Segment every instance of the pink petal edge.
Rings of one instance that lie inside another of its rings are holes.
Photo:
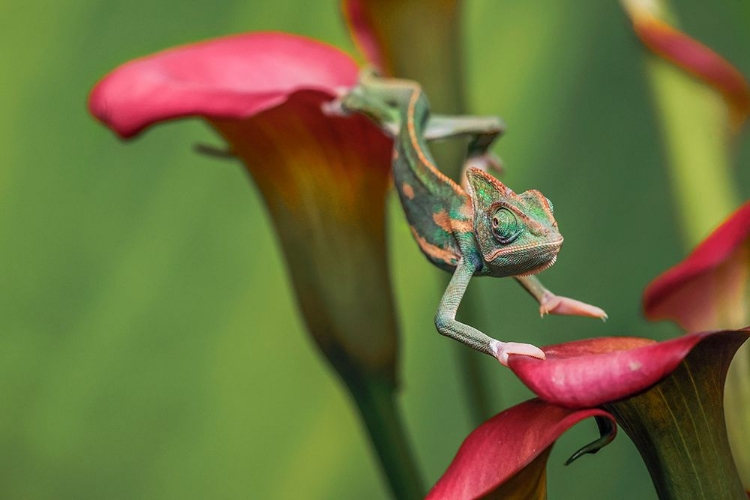
[[[661,310],[663,303],[693,280],[715,269],[731,256],[733,252],[746,242],[750,236],[750,202],[747,202],[726,219],[717,229],[695,248],[691,254],[681,262],[663,273],[651,282],[647,287],[643,296],[643,307],[646,317],[651,320],[666,319],[677,319]],[[707,297],[704,301],[711,301]]]
[[[750,327],[742,330],[695,333],[662,342],[632,337],[611,337],[591,339],[550,346],[542,348],[546,355],[546,360],[520,356],[511,356],[508,365],[524,384],[542,399],[550,403],[570,408],[587,408],[629,397],[649,388],[670,374],[698,344],[712,336],[734,334],[741,332],[747,335],[750,331]]]
[[[290,94],[302,90],[317,91],[332,96],[341,88],[355,85],[358,73],[357,66],[350,56],[336,48],[306,37],[274,32],[262,32],[229,36],[173,48],[123,64],[104,77],[93,89],[89,97],[89,111],[123,138],[133,137],[149,126],[162,121],[191,116],[202,116],[221,119],[243,119],[284,103]]]

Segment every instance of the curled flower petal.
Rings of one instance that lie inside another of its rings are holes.
[[[283,103],[290,94],[300,90],[316,90],[333,96],[339,88],[351,86],[356,82],[358,71],[356,64],[348,55],[328,45],[299,36],[270,32],[230,36],[170,49],[126,63],[109,74],[94,87],[89,98],[89,109],[92,114],[123,138],[132,137],[150,125],[165,120],[197,115],[220,119],[244,119]]]
[[[649,7],[654,2],[645,2],[641,0],[622,0],[633,22],[634,31],[640,39],[650,50],[705,82],[722,94],[729,108],[732,128],[736,131],[742,126],[750,114],[750,87],[744,77],[736,68],[714,51],[657,18]]]
[[[737,210],[684,260],[662,274],[649,284],[644,293],[643,306],[646,317],[651,320],[670,319],[676,322],[686,331],[697,331],[719,328],[735,328],[748,322],[745,294],[750,274],[750,201]]]
[[[581,408],[592,407],[625,398],[649,388],[674,371],[691,351],[710,345],[705,340],[723,336],[747,335],[750,330],[698,333],[687,335],[663,342],[657,342],[649,339],[629,337],[614,337],[590,339],[545,347],[546,361],[523,356],[511,356],[508,365],[529,388],[545,401],[570,408]]]
[[[592,417],[600,417],[614,421],[611,415],[600,409],[572,410],[548,404],[537,398],[520,404],[497,415],[478,427],[465,439],[450,466],[428,494],[428,500],[449,499],[473,499],[489,495],[495,498],[546,498],[546,480],[545,467],[552,445],[567,430],[581,420]]]

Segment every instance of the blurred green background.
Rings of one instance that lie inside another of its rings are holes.
[[[247,30],[280,30],[312,36],[354,52],[334,2],[152,0],[1,0],[0,5],[0,363],[0,495],[1,499],[382,498],[387,495],[357,419],[337,379],[318,357],[301,325],[273,234],[257,193],[238,166],[202,158],[190,152],[193,142],[219,143],[213,133],[197,119],[158,127],[126,146],[86,114],[86,94],[97,79],[123,61],[175,45]],[[606,324],[581,318],[538,317],[535,303],[511,280],[478,280],[484,314],[478,326],[494,336],[543,344],[601,335],[638,335],[662,339],[678,333],[670,324],[649,325],[640,316],[640,292],[651,279],[684,255],[675,221],[660,139],[646,81],[641,50],[617,1],[584,0],[515,2],[465,1],[466,64],[470,106],[475,113],[503,115],[510,129],[496,149],[507,165],[504,181],[518,191],[536,187],[553,201],[566,242],[558,263],[541,277],[552,290],[603,306],[612,318]],[[432,318],[441,292],[439,272],[421,256],[395,203],[391,203],[390,220],[393,271],[402,322],[402,399],[406,420],[429,485],[436,481],[471,428],[452,342],[434,332]],[[597,434],[593,422],[585,422],[564,436],[553,451],[549,468],[550,498],[656,498],[646,471],[624,432],[609,447],[564,469],[562,461]],[[687,31],[723,54],[750,76],[750,6],[743,0],[717,3],[689,0],[673,3]],[[498,411],[531,395],[491,358],[481,366],[492,381]],[[750,141],[743,135],[738,148],[738,183],[745,198],[749,191]]]

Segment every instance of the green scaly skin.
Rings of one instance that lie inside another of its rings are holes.
[[[490,145],[503,131],[502,121],[493,117],[430,117],[429,105],[419,85],[414,81],[380,78],[370,72],[364,72],[358,85],[342,98],[340,104],[344,111],[364,113],[394,137],[393,178],[402,206],[414,237],[426,257],[435,265],[453,274],[436,313],[435,323],[439,332],[498,359],[505,365],[510,354],[521,354],[544,358],[544,353],[534,345],[499,341],[455,319],[458,307],[472,276],[514,277],[540,304],[540,313],[571,314],[607,319],[604,311],[596,307],[551,293],[533,275],[551,266],[555,261],[563,240],[554,217],[551,203],[537,190],[517,194],[485,171],[498,163],[488,152]],[[466,190],[438,170],[427,146],[427,140],[441,139],[465,135],[470,138],[466,166]]]

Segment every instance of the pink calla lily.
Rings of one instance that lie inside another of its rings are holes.
[[[133,137],[152,125],[181,118],[196,117],[207,121],[229,142],[229,153],[241,159],[261,190],[277,228],[304,316],[321,348],[341,362],[340,348],[365,365],[392,378],[395,362],[395,326],[385,252],[384,233],[384,200],[390,173],[390,140],[364,117],[327,116],[320,108],[345,88],[356,84],[359,68],[350,56],[331,46],[296,35],[270,32],[236,35],[170,49],[126,63],[102,79],[90,93],[89,107],[92,114],[123,138]],[[361,313],[372,319],[363,325],[351,311],[359,303],[366,305]],[[304,248],[304,259],[298,252]]]
[[[634,441],[648,467],[661,498],[688,498],[696,488],[714,492],[717,498],[736,498],[743,492],[731,454],[724,426],[722,408],[724,379],[733,355],[750,334],[749,328],[743,330],[697,333],[662,342],[632,337],[598,338],[545,347],[546,360],[516,355],[509,358],[509,368],[542,399],[528,401],[501,413],[479,427],[467,438],[452,463],[430,493],[430,498],[542,498],[546,497],[545,470],[548,453],[555,440],[568,428],[580,420],[591,416],[617,422]],[[693,467],[696,472],[685,477],[686,467]]]
[[[256,33],[232,36],[175,48],[123,64],[101,80],[90,93],[89,111],[122,138],[131,138],[154,124],[189,117],[204,119],[228,142],[228,155],[242,161],[263,197],[278,236],[301,312],[312,338],[345,383],[360,410],[394,494],[414,498],[422,495],[421,481],[400,423],[394,396],[397,384],[397,329],[385,246],[385,196],[390,183],[391,140],[364,116],[329,116],[322,107],[356,82],[359,70],[352,58],[335,48],[304,37],[279,33]],[[295,348],[292,342],[278,340],[278,349]]]

